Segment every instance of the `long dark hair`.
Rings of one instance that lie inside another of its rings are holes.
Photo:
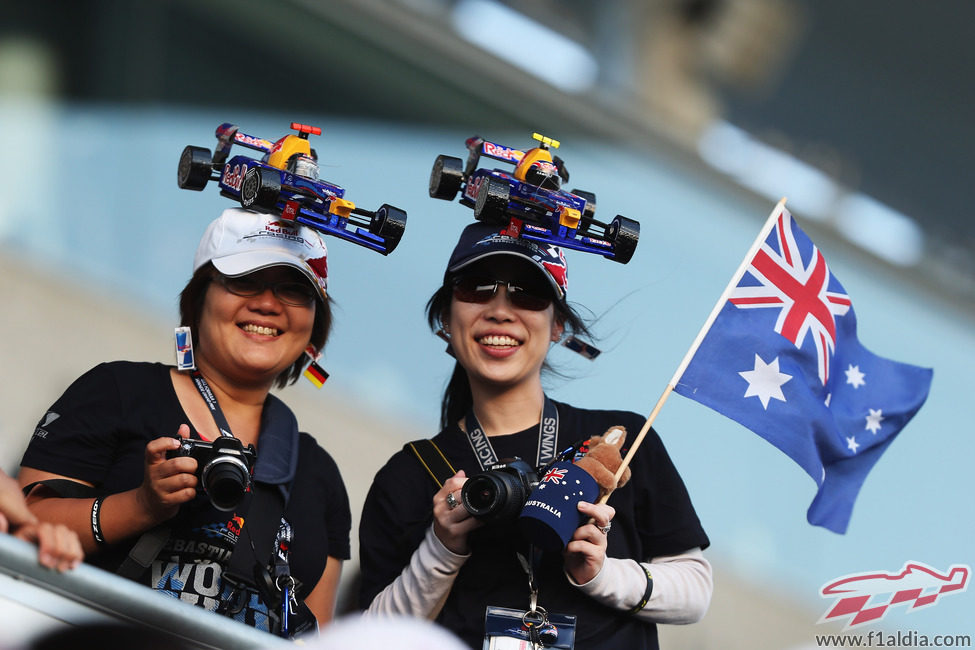
[[[209,262],[198,268],[180,294],[179,303],[180,325],[191,327],[193,346],[198,349],[199,344],[198,335],[200,320],[207,291],[211,282],[220,272]],[[331,299],[315,298],[315,314],[310,342],[318,351],[322,350],[329,336],[332,322]],[[307,361],[303,352],[295,362],[276,377],[274,385],[281,388],[293,383],[301,376]]]
[[[451,377],[446,386],[441,403],[440,428],[443,429],[464,417],[473,405],[472,391],[466,369],[456,361]],[[432,331],[437,332],[442,328],[445,317],[449,313],[453,296],[453,278],[449,277],[426,303],[426,318]],[[579,313],[564,300],[553,300],[555,320],[563,326],[564,334],[575,334],[588,338],[592,338],[586,323]],[[549,369],[546,361],[543,370]]]

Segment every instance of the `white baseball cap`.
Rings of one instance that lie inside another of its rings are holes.
[[[200,242],[194,258],[194,272],[208,262],[212,262],[218,271],[227,276],[234,277],[254,272],[269,267],[283,265],[295,268],[303,273],[320,291],[324,300],[327,295],[327,248],[321,236],[309,227],[284,220],[276,216],[235,208],[226,210],[208,226]]]

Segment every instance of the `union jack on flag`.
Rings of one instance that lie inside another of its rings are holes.
[[[788,455],[816,481],[819,490],[806,515],[809,522],[843,534],[847,528],[856,496],[867,474],[891,442],[926,401],[933,371],[876,356],[859,343],[851,300],[817,248],[780,203],[766,225],[767,235],[756,242],[755,253],[743,266],[739,277],[733,279],[698,347],[672,385],[675,391],[715,410],[749,428]]]
[[[552,468],[546,473],[542,479],[542,482],[550,482],[556,485],[558,485],[563,482],[568,471],[567,469],[562,469]]]
[[[851,307],[850,297],[841,291],[829,291],[831,274],[822,253],[813,244],[808,262],[804,262],[793,229],[794,221],[785,213],[779,216],[775,231],[777,247],[764,242],[750,264],[748,272],[760,284],[735,287],[728,300],[740,309],[769,308],[778,310],[774,331],[783,336],[801,350],[807,334],[811,337],[816,350],[818,376],[825,386],[829,377],[829,362],[836,345],[836,330],[835,317],[845,315]]]

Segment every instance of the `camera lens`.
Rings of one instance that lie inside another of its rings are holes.
[[[462,500],[467,510],[473,515],[478,517],[486,515],[498,507],[499,493],[502,487],[494,474],[481,474],[473,477],[462,487]]]
[[[470,478],[464,485],[462,491],[462,500],[465,507],[473,516],[489,522],[514,518],[523,506],[527,496],[524,486],[519,477],[507,472],[494,471],[476,475]]]
[[[246,465],[236,458],[227,456],[219,456],[206,464],[201,474],[201,482],[213,506],[221,511],[230,511],[237,507],[244,495],[249,484],[249,473]]]

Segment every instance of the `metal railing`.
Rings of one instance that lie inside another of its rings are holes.
[[[81,625],[92,623],[116,622],[137,625],[168,636],[191,648],[273,649],[291,646],[290,642],[197,607],[157,593],[142,585],[88,565],[82,565],[71,571],[61,574],[38,565],[36,547],[8,535],[0,535],[0,610],[5,606],[5,601],[21,610],[25,608],[39,614],[38,618],[21,617],[25,625],[37,625],[28,621],[47,618],[52,626]],[[23,630],[9,630],[9,635],[0,630],[0,645],[4,645],[14,636],[25,638],[29,632]]]

